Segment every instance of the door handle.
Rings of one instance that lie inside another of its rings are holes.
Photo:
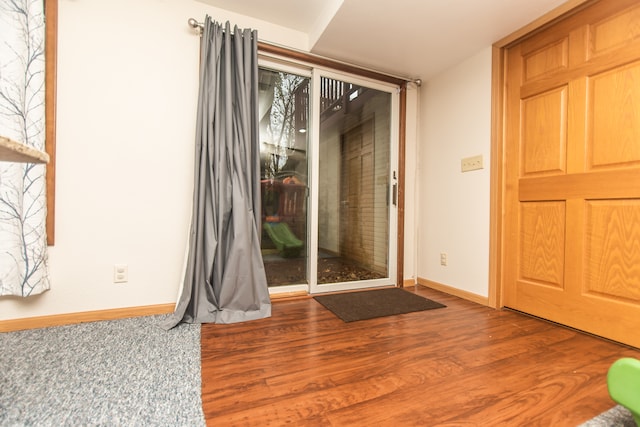
[[[392,202],[394,206],[397,206],[397,183],[394,183],[392,189]]]

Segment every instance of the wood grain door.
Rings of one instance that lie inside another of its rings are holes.
[[[601,0],[506,50],[505,154],[504,305],[522,311],[640,348],[640,3],[636,0]]]
[[[344,257],[369,268],[374,268],[374,215],[375,211],[374,200],[374,151],[373,122],[369,120],[342,135],[341,156],[342,165],[341,190],[341,195],[340,252]]]

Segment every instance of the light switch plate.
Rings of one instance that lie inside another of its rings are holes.
[[[463,158],[461,161],[461,171],[466,172],[476,170],[483,169],[483,155],[477,155],[471,157]]]

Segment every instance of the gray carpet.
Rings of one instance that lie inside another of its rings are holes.
[[[579,427],[637,427],[630,412],[622,406],[618,405],[590,420],[580,425]]]
[[[168,332],[157,325],[168,316],[162,315],[23,331],[0,334],[0,425],[5,426],[115,426],[205,426],[201,397],[200,342],[200,325],[180,325]]]

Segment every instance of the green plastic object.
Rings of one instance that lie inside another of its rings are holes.
[[[635,423],[640,426],[640,360],[632,358],[621,358],[612,364],[608,371],[607,380],[608,391],[612,399],[617,403],[628,409],[632,413]]]
[[[299,254],[303,246],[303,242],[295,236],[286,223],[281,222],[277,223],[265,222],[263,227],[283,257],[297,257]]]

